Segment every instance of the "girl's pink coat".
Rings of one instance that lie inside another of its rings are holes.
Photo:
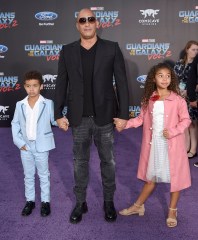
[[[164,101],[164,128],[168,129],[169,134],[168,143],[168,152],[170,163],[170,174],[171,178],[170,189],[171,192],[175,192],[187,188],[191,186],[191,179],[190,175],[189,162],[186,150],[184,130],[190,125],[191,121],[188,113],[186,101],[184,99],[172,92]],[[151,146],[152,142],[152,114],[154,101],[150,100],[148,106],[146,110],[141,110],[140,115],[133,119],[128,120],[126,128],[137,127],[143,124],[143,135],[138,170],[137,177],[142,180],[147,181],[146,176],[147,169],[150,151]]]

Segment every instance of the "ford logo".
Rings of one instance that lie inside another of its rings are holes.
[[[57,18],[58,16],[59,15],[53,12],[46,11],[44,12],[40,12],[35,14],[35,18],[39,20],[46,21],[51,21]]]
[[[141,83],[145,83],[147,75],[142,75],[137,77],[137,81]]]
[[[4,45],[0,45],[0,53],[3,53],[7,51],[8,49],[9,48]]]

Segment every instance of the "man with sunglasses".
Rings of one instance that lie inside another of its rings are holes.
[[[64,46],[60,53],[58,68],[58,76],[56,81],[55,108],[55,118],[60,128],[67,131],[69,123],[72,128],[73,140],[74,170],[75,185],[74,190],[76,198],[76,204],[70,216],[70,223],[79,223],[82,219],[82,215],[88,211],[86,200],[86,192],[89,176],[89,167],[90,147],[93,139],[98,151],[101,163],[100,162],[103,189],[105,220],[109,222],[115,221],[117,217],[113,199],[116,187],[115,182],[115,165],[113,147],[114,139],[113,132],[114,128],[113,123],[113,118],[117,116],[119,119],[119,128],[124,129],[129,115],[128,108],[128,91],[125,67],[122,53],[117,43],[102,39],[97,36],[96,31],[99,24],[95,17],[94,13],[88,9],[82,9],[79,13],[77,18],[76,27],[80,34],[80,40]],[[63,117],[62,112],[66,99],[68,108],[67,117]],[[113,85],[113,77],[115,77],[116,93]]]

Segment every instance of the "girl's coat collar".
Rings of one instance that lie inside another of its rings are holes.
[[[179,96],[177,94],[171,91],[169,96],[164,99],[166,100],[170,100],[171,101],[175,99],[177,97],[175,96]],[[152,98],[154,95],[158,95],[156,91],[155,90],[151,96]]]

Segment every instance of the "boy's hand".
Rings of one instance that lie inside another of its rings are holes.
[[[25,144],[24,146],[20,148],[20,150],[24,150],[27,151]]]
[[[59,128],[65,131],[67,131],[68,130],[69,122],[67,118],[66,117],[62,117],[62,118],[56,120],[57,123]]]
[[[167,129],[164,129],[163,131],[163,135],[167,140],[169,138],[169,134]]]

